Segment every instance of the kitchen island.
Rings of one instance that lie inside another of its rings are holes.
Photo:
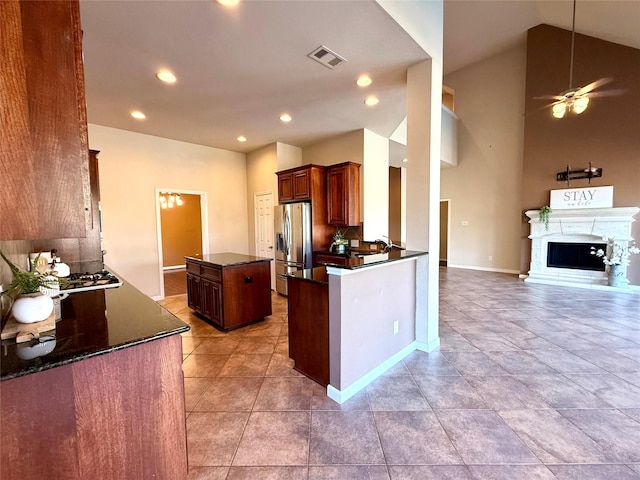
[[[3,340],[0,358],[1,452],[0,476],[3,480],[20,479],[87,479],[158,478],[187,479],[187,469],[185,418],[181,336],[189,327],[125,281],[121,287],[73,293],[60,302],[60,318],[53,333],[32,344],[18,344],[13,340]]]
[[[327,395],[339,403],[344,402],[415,349],[430,351],[439,345],[437,319],[427,319],[426,288],[428,253],[401,250],[349,259],[349,264],[322,267],[291,273],[288,278],[290,293],[288,299],[290,356],[294,360],[296,369],[327,387]],[[308,307],[311,300],[316,303],[313,308]]]
[[[273,259],[249,255],[226,252],[199,256],[186,256],[188,306],[201,316],[210,321],[223,330],[228,330],[245,326],[272,314],[270,263]]]

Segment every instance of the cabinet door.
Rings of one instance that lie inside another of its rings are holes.
[[[353,226],[360,224],[360,217],[359,213],[360,207],[359,172],[360,165],[352,163],[345,163],[328,168],[327,173],[327,202],[328,224],[338,226]]]
[[[293,173],[293,182],[294,200],[311,200],[311,181],[310,172],[309,168],[304,170],[298,171]]]
[[[294,200],[293,185],[293,175],[290,173],[284,173],[282,174],[278,174],[278,197],[279,203],[289,202]]]
[[[201,302],[200,281],[199,277],[188,273],[187,276],[187,295],[188,307],[198,312],[201,312]]]
[[[222,284],[215,282],[209,282],[209,287],[208,289],[210,297],[210,312],[208,317],[214,322],[221,326],[225,327],[225,324],[223,315],[222,292]]]
[[[74,238],[85,237],[87,224],[91,222],[91,193],[89,175],[86,114],[78,1],[51,1],[33,2],[0,1],[0,29],[3,33],[0,51],[0,102],[2,109],[0,124],[3,134],[0,162],[3,166],[3,173],[0,177],[0,240]]]

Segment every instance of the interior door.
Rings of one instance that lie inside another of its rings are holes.
[[[268,258],[274,258],[274,239],[273,196],[273,192],[257,193],[254,198],[256,225],[256,252],[257,256]],[[271,283],[272,289],[275,289],[275,273],[274,262],[271,262]]]

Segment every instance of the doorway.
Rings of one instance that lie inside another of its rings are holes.
[[[443,199],[440,203],[440,252],[439,265],[446,267],[448,263],[448,254],[450,214],[450,199]]]
[[[166,189],[156,189],[159,268],[160,272],[160,296],[163,297],[187,294],[186,282],[185,256],[203,255],[207,252],[206,203],[206,192],[200,192]]]
[[[273,196],[273,191],[257,193],[254,196],[254,213],[255,223],[256,255],[262,257],[275,259],[274,252],[274,219],[273,215],[274,211]],[[270,262],[271,266],[271,284],[272,290],[275,289],[275,271],[274,262]]]

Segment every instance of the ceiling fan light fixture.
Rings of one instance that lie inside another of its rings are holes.
[[[583,96],[575,99],[573,105],[573,110],[576,114],[580,114],[585,111],[589,103],[589,98],[585,96]]]
[[[563,118],[566,112],[567,108],[567,104],[564,102],[561,102],[554,104],[552,108],[552,114],[555,118],[559,118],[559,119]]]

